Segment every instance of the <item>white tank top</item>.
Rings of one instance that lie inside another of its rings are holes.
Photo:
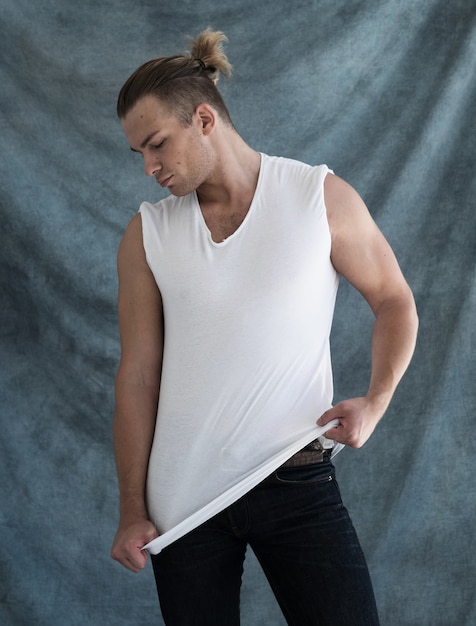
[[[154,554],[228,506],[259,483],[297,451],[324,432],[316,426],[316,419],[331,406],[333,391],[329,343],[338,279],[330,259],[331,244],[322,186],[329,169],[324,165],[314,167],[287,159],[263,155],[256,191],[247,215],[238,229],[221,244],[213,241],[204,219],[195,193],[179,198],[171,196],[156,204],[143,203],[140,208],[146,257],[161,292],[164,310],[165,334],[162,378],[155,434],[149,464],[147,484],[148,513],[162,535],[146,547]]]

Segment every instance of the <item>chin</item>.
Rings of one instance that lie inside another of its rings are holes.
[[[176,197],[182,197],[188,195],[194,191],[193,189],[183,189],[171,187],[168,190],[170,194]]]

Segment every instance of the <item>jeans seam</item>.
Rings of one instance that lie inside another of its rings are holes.
[[[237,502],[227,508],[227,513],[230,526],[233,533],[237,538],[241,539],[245,539],[246,535],[248,534],[251,527],[250,512],[247,497],[246,495]],[[244,523],[242,527],[237,526],[233,523],[236,521],[233,519],[233,509],[237,507],[238,505],[243,507],[244,511]]]

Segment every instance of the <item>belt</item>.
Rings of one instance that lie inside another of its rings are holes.
[[[325,460],[329,460],[331,455],[331,449],[324,449],[318,439],[316,439],[288,459],[285,463],[281,465],[281,468],[297,467],[317,463],[321,463]]]

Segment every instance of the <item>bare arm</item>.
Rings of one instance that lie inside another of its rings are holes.
[[[375,316],[372,340],[372,367],[369,387],[366,396],[342,401],[323,414],[318,421],[318,425],[324,425],[332,419],[339,418],[341,425],[328,431],[326,436],[339,442],[355,447],[360,447],[367,441],[389,405],[392,396],[412,357],[416,339],[418,320],[413,295],[402,273],[392,250],[370,215],[364,203],[352,187],[336,176],[328,175],[325,181],[324,189],[332,240],[331,258],[335,268],[343,276],[361,293],[371,308]]]
[[[161,296],[146,260],[142,240],[141,216],[137,215],[128,226],[120,246],[118,256],[119,291],[118,298],[118,307],[121,342],[121,359],[116,378],[116,406],[113,431],[117,471],[120,494],[120,522],[111,552],[113,558],[132,571],[139,572],[145,565],[147,556],[140,548],[158,534],[148,517],[145,501],[145,487],[148,463],[154,431],[160,383],[163,343],[163,320]]]

